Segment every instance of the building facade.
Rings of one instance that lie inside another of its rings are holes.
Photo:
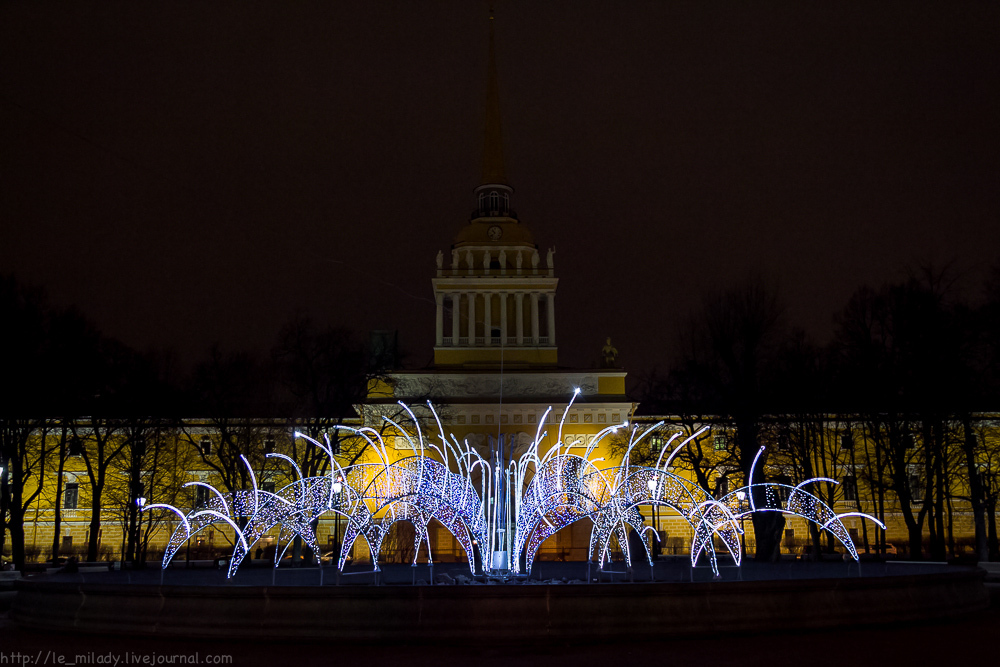
[[[487,460],[507,461],[539,438],[541,454],[555,447],[586,452],[600,432],[615,424],[651,431],[632,459],[637,464],[658,460],[674,431],[691,436],[707,427],[676,459],[674,468],[717,496],[746,483],[734,462],[735,436],[732,425],[719,418],[640,414],[625,392],[626,371],[617,367],[610,343],[601,368],[570,369],[558,364],[555,251],[537,246],[532,228],[515,213],[514,188],[508,183],[504,163],[499,90],[491,19],[482,179],[473,196],[471,217],[457,226],[449,249],[438,251],[430,276],[435,306],[434,364],[427,369],[390,371],[370,384],[366,401],[342,423],[382,434],[392,461],[413,455],[411,412],[423,430],[436,432],[437,422],[427,403],[434,404],[444,436],[470,443]],[[199,419],[155,423],[137,437],[134,425],[83,419],[69,424],[54,419],[34,435],[38,475],[26,491],[25,538],[29,560],[65,556],[89,557],[86,547],[97,530],[98,559],[128,559],[130,551],[156,559],[177,524],[176,517],[138,512],[139,506],[158,502],[193,508],[207,502],[205,483],[227,492],[248,488],[247,473],[237,454],[243,456],[264,490],[275,490],[294,480],[272,455],[281,454],[308,471],[319,472],[315,451],[296,443],[295,432],[307,427],[284,419],[264,419],[227,422]],[[914,533],[906,518],[920,517],[922,532],[946,531],[951,555],[970,552],[974,531],[968,476],[962,474],[962,444],[969,436],[960,424],[945,424],[951,435],[945,515],[939,526],[928,525],[927,448],[916,431],[894,466],[906,465],[905,490],[879,453],[882,426],[858,415],[826,415],[808,418],[767,416],[760,439],[773,450],[760,472],[762,478],[793,485],[817,476],[813,491],[838,512],[856,512],[877,516],[888,525],[884,532],[858,515],[844,521],[860,551],[904,552]],[[989,452],[1000,451],[1000,424],[994,415],[975,415],[971,422],[978,442],[976,458],[989,494],[988,529],[996,535],[996,462]],[[645,508],[643,517],[655,531],[653,553],[685,555],[694,530],[682,517]],[[586,560],[592,524],[586,518],[560,531],[541,544],[540,559]],[[235,537],[222,527],[195,537],[185,555],[198,559],[228,555]],[[785,522],[782,552],[800,557],[815,549],[815,534],[806,521],[792,517]],[[331,439],[343,466],[375,461],[375,455],[358,437],[331,431]],[[469,557],[442,525],[434,524],[431,535],[435,561],[463,561]],[[321,517],[316,532],[325,554],[339,553],[344,529],[341,518]],[[380,558],[404,562],[412,558],[412,538],[401,525],[384,544]],[[606,469],[619,465],[624,451],[621,438],[607,437],[599,443],[593,459]],[[270,558],[282,540],[275,532],[252,547],[256,557]],[[364,544],[349,544],[355,562],[373,558]],[[755,540],[748,522],[745,539],[749,550]]]

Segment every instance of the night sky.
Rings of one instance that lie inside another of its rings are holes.
[[[0,271],[45,287],[56,305],[76,304],[107,333],[139,348],[170,345],[190,362],[218,339],[227,349],[267,346],[296,309],[357,329],[397,328],[410,368],[431,362],[434,330],[431,284],[435,256],[468,220],[480,174],[489,8],[486,2],[171,2],[5,3],[0,8]],[[997,3],[523,2],[497,1],[496,38],[508,178],[515,189],[514,207],[543,249],[556,245],[557,326],[562,364],[590,367],[610,334],[630,372],[669,363],[669,342],[703,294],[758,272],[778,285],[788,306],[788,319],[823,343],[831,337],[832,319],[858,285],[902,278],[908,267],[953,262],[970,297],[1000,250],[1000,7]]]

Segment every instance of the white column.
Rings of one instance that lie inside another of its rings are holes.
[[[523,326],[524,322],[523,313],[523,293],[517,292],[515,295],[516,319],[516,345],[523,345],[523,334],[524,330]]]
[[[556,346],[555,329],[555,318],[554,301],[555,291],[547,293],[547,312],[548,328],[549,346]]]
[[[492,336],[491,305],[491,293],[488,292],[483,294],[484,302],[484,341],[486,346],[488,347],[492,345]]]
[[[452,303],[452,312],[453,316],[452,323],[452,346],[459,346],[460,328],[460,318],[461,320],[460,308],[461,304],[460,293],[451,293]]]
[[[469,317],[468,322],[468,332],[469,344],[470,346],[475,345],[476,324],[475,319],[475,314],[476,296],[474,292],[470,292],[466,294],[468,302],[468,313]]]
[[[503,346],[507,345],[508,328],[507,311],[507,292],[502,292],[498,294],[499,299],[500,315],[501,343]]]
[[[531,344],[537,346],[539,342],[539,318],[538,295],[537,291],[530,294],[531,320]]]
[[[443,344],[443,309],[444,295],[440,293],[435,293],[436,311],[436,346],[441,347]]]

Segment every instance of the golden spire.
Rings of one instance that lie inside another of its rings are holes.
[[[498,81],[495,57],[493,11],[491,6],[490,17],[488,72],[482,180],[482,184],[507,184],[504,167],[501,126]]]

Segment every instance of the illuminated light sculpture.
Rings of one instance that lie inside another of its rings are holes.
[[[724,539],[738,565],[741,561],[741,550],[730,547],[725,535],[740,531],[738,521],[758,512],[778,512],[800,517],[817,524],[821,529],[830,531],[848,551],[854,560],[858,560],[857,551],[841,518],[855,516],[870,520],[884,530],[886,525],[875,517],[861,512],[848,512],[839,515],[823,501],[803,488],[809,484],[822,481],[837,484],[836,480],[824,477],[811,478],[794,486],[772,483],[754,483],[753,479],[758,461],[764,450],[761,446],[752,463],[747,485],[730,492],[717,501],[710,501],[702,515],[702,520],[697,527],[691,549],[691,564],[695,565],[702,550],[712,550],[711,538],[716,532]]]
[[[756,455],[746,485],[718,499],[693,482],[668,470],[675,455],[707,427],[682,440],[663,461],[668,449],[682,434],[673,434],[653,467],[631,465],[631,451],[662,423],[641,432],[633,426],[621,464],[600,469],[593,453],[603,439],[629,426],[627,422],[600,430],[581,456],[568,451],[574,443],[562,444],[562,427],[578,393],[577,389],[563,412],[554,446],[539,454],[548,433],[542,430],[551,408],[539,420],[534,439],[519,457],[496,452],[489,461],[467,443],[446,435],[434,407],[427,403],[438,429],[438,444],[426,437],[414,412],[401,403],[414,428],[415,436],[389,418],[383,418],[408,442],[413,454],[391,462],[382,436],[372,428],[337,427],[364,439],[380,461],[341,467],[328,438],[321,442],[300,433],[294,434],[324,451],[328,465],[325,474],[306,478],[294,459],[275,452],[266,456],[287,462],[295,472],[295,481],[274,492],[260,490],[251,464],[242,456],[253,488],[225,494],[204,481],[185,484],[209,489],[209,502],[186,513],[172,505],[139,503],[141,511],[169,510],[182,519],[170,538],[161,566],[165,569],[180,548],[204,528],[225,523],[236,535],[227,575],[231,578],[256,543],[277,527],[276,567],[296,535],[319,556],[314,524],[329,512],[348,520],[336,567],[343,570],[350,549],[359,538],[368,542],[376,572],[383,542],[393,524],[404,520],[414,525],[414,565],[422,543],[426,545],[428,562],[432,559],[428,528],[432,519],[441,522],[467,553],[470,570],[507,577],[530,572],[539,548],[547,538],[584,517],[593,522],[587,557],[602,566],[609,561],[612,539],[616,539],[629,566],[634,561],[628,545],[629,529],[643,535],[654,528],[646,524],[641,506],[671,508],[692,527],[691,566],[706,552],[715,575],[719,574],[713,537],[717,536],[738,565],[741,561],[741,520],[758,512],[781,512],[809,520],[836,536],[855,560],[859,557],[841,518],[855,515],[885,526],[874,517],[856,511],[839,514],[803,487],[818,481],[837,483],[830,478],[814,478],[795,486],[752,481],[763,447]],[[648,562],[653,563],[649,548],[642,539]]]

